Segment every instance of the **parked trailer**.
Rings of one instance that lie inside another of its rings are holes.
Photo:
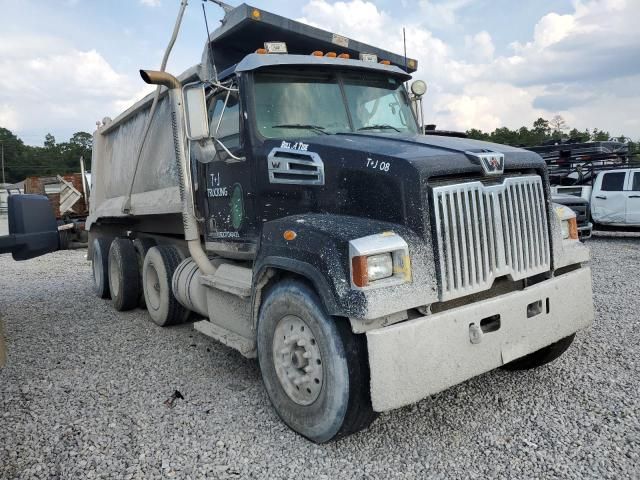
[[[560,218],[552,204],[545,164],[537,153],[471,139],[422,134],[412,104],[425,90],[423,83],[404,90],[416,61],[245,5],[228,10],[222,25],[207,39],[201,63],[177,78],[165,72],[142,71],[143,80],[164,87],[139,162],[138,154],[153,99],[150,95],[112,121],[107,119],[94,135],[92,194],[87,224],[96,293],[123,311],[145,303],[152,320],[162,327],[200,317],[194,328],[258,360],[266,390],[277,413],[290,428],[316,442],[327,442],[367,427],[378,413],[410,404],[494,368],[520,369],[538,367],[558,357],[570,346],[576,332],[591,325],[593,313],[588,249],[578,242],[574,215],[564,208]]]

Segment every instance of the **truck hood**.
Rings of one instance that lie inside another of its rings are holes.
[[[352,133],[320,136],[309,139],[310,143],[330,149],[343,149],[364,152],[373,158],[399,158],[407,161],[418,170],[422,178],[460,174],[482,175],[482,168],[474,158],[464,153],[470,151],[491,151],[505,154],[505,170],[544,169],[545,163],[538,154],[522,149],[504,145],[464,138],[418,135],[408,135],[366,134]]]

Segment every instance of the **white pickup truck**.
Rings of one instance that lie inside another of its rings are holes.
[[[640,167],[636,168],[615,168],[599,171],[593,182],[593,186],[587,185],[561,186],[553,186],[551,191],[555,194],[567,194],[582,197],[590,203],[591,218],[595,227],[640,227]]]

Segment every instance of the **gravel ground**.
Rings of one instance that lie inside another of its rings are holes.
[[[274,414],[262,387],[257,364],[197,333],[188,325],[163,330],[151,324],[143,310],[117,314],[107,301],[96,299],[90,292],[89,268],[82,251],[67,251],[22,263],[13,263],[8,256],[0,256],[0,312],[4,318],[9,344],[9,365],[0,372],[0,478],[203,478],[368,478],[640,478],[639,326],[640,238],[605,236],[592,239],[596,320],[592,330],[579,334],[572,348],[555,363],[537,370],[519,373],[493,371],[414,405],[381,416],[369,430],[330,445],[316,446],[288,430]],[[176,389],[184,396],[170,409],[164,403]]]

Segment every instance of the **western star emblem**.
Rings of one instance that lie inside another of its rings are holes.
[[[496,152],[488,151],[475,152],[467,151],[466,154],[478,160],[483,169],[484,175],[501,175],[504,171],[504,154]]]

